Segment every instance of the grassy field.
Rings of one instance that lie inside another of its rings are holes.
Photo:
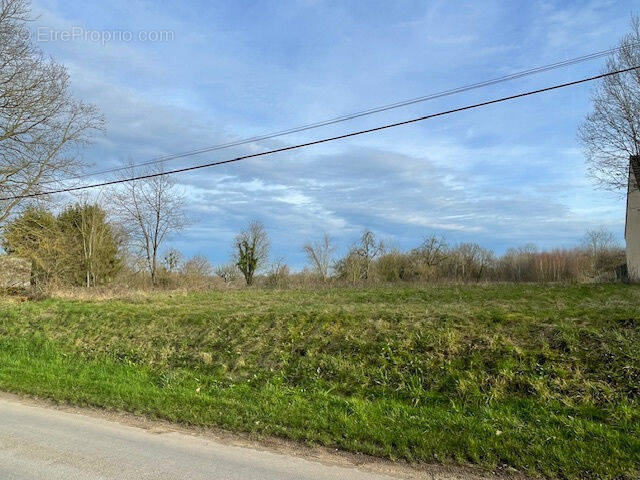
[[[51,398],[63,402],[112,408],[195,425],[212,425],[264,435],[273,435],[386,457],[421,462],[474,464],[556,478],[637,478],[640,473],[640,288],[622,285],[542,286],[447,286],[305,291],[244,290],[183,295],[160,294],[140,299],[95,301],[49,300],[22,303],[0,298],[0,389]]]

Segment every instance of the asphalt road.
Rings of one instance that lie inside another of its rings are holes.
[[[208,438],[172,431],[159,433],[95,417],[27,404],[11,399],[0,399],[0,480],[106,480],[197,479],[262,480],[317,479],[388,480],[395,477],[363,471],[354,467],[316,462],[301,457],[231,445]]]

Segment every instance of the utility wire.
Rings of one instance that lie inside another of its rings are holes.
[[[159,156],[146,161],[125,166],[101,170],[77,175],[60,180],[53,180],[42,183],[46,184],[57,183],[127,170],[131,168],[156,164],[170,160],[179,159],[250,143],[266,140],[335,124],[378,113],[444,97],[536,74],[604,57],[616,52],[623,47],[618,47],[601,51],[521,71],[492,79],[474,83],[435,93],[364,110],[332,118],[322,121],[303,125],[262,135],[184,152]]]
[[[563,88],[580,84],[631,71],[636,69],[640,69],[640,65],[620,70],[614,71],[569,82],[555,85],[483,102],[469,105],[398,122],[358,131],[299,144],[241,156],[230,159],[202,164],[168,171],[136,176],[124,179],[108,181],[82,186],[53,190],[0,198],[0,201],[5,201],[38,197],[42,196],[76,191],[147,179],[167,175],[180,173],[237,162],[248,159],[299,149],[310,146],[325,143],[410,124],[463,111],[469,110]]]

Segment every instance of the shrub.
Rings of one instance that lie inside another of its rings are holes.
[[[289,285],[289,280],[290,270],[288,266],[281,261],[278,261],[272,265],[266,275],[264,281],[264,285],[269,288],[287,288]]]
[[[236,265],[231,263],[217,266],[214,272],[217,276],[223,280],[226,285],[233,283],[240,279],[242,275]]]
[[[185,262],[182,267],[180,272],[181,282],[183,286],[194,288],[201,288],[205,286],[210,282],[212,274],[212,267],[208,259],[202,255],[196,255]]]
[[[409,255],[397,251],[384,254],[375,262],[374,270],[376,278],[383,282],[392,282],[413,280],[416,276],[413,263]]]

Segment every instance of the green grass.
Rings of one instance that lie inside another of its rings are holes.
[[[558,478],[637,478],[640,473],[640,288],[620,285],[546,286],[495,285],[491,286],[447,286],[305,291],[242,290],[181,296],[162,294],[140,300],[85,301],[53,300],[23,303],[0,300],[0,389],[76,404],[106,407],[194,425],[215,426],[264,435],[273,435],[396,459],[425,462],[477,464],[487,468],[512,468],[529,474]]]

